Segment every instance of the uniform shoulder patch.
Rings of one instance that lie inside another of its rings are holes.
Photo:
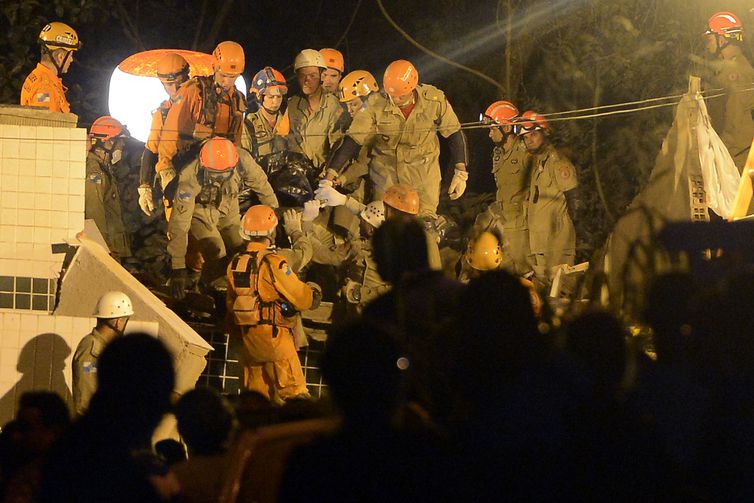
[[[737,72],[733,72],[728,75],[729,80],[734,82],[739,80],[740,78],[740,74]]]
[[[179,192],[178,191],[177,198],[182,201],[186,201],[190,200],[193,196],[192,192],[184,190]]]
[[[93,173],[89,175],[88,174],[87,181],[89,183],[96,184],[100,184],[102,181],[102,175],[98,173]]]
[[[573,175],[573,169],[571,165],[567,164],[561,164],[558,171],[561,179],[566,180],[570,179]]]

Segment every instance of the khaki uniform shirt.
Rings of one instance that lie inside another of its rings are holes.
[[[529,191],[529,179],[531,167],[529,163],[530,156],[525,147],[523,141],[517,139],[509,151],[504,151],[501,146],[496,146],[493,151],[492,172],[494,176],[497,188],[496,195],[496,201],[501,205],[505,228],[526,228],[526,222],[525,201]]]
[[[427,84],[417,86],[415,107],[406,120],[399,108],[383,95],[379,93],[373,93],[366,100],[367,106],[356,115],[347,133],[356,143],[362,146],[373,140],[370,167],[370,177],[375,189],[375,198],[379,198],[387,188],[397,183],[408,184],[420,193],[420,215],[434,215],[438,206],[441,177],[439,162],[440,151],[438,133],[446,138],[460,130],[460,122],[441,90]]]
[[[291,151],[301,153],[317,168],[324,166],[333,145],[342,137],[344,127],[348,118],[337,99],[331,94],[323,92],[320,103],[320,108],[315,112],[311,112],[306,97],[298,95],[291,97],[288,102],[288,111],[290,122],[290,133],[288,137],[288,147]]]
[[[86,162],[85,199],[85,218],[94,220],[112,254],[118,257],[131,257],[131,252],[128,237],[122,215],[121,204],[116,181],[112,173],[112,166],[102,160],[93,152],[89,152]]]
[[[72,395],[74,407],[74,414],[81,415],[87,410],[89,403],[97,388],[97,366],[100,355],[106,344],[104,339],[94,328],[91,333],[85,336],[79,343],[74,354],[72,365]]]
[[[210,234],[215,235],[218,230],[237,245],[241,245],[242,239],[238,234],[240,226],[240,214],[238,200],[239,185],[242,181],[258,194],[262,203],[274,207],[278,206],[277,200],[262,169],[245,150],[239,149],[240,161],[232,177],[220,185],[214,185],[208,182],[203,183],[204,175],[197,159],[180,172],[171,217],[168,223],[169,242],[166,249],[171,257],[172,269],[186,268],[185,258],[188,242],[189,230],[198,239]]]
[[[575,250],[575,229],[568,213],[566,199],[564,193],[578,186],[575,169],[569,160],[560,156],[554,146],[548,144],[542,152],[534,156],[528,200],[528,220],[530,239],[530,249],[533,254],[541,254],[558,257],[564,252],[573,254]]]
[[[285,135],[289,132],[282,130],[287,128],[286,123],[287,119],[283,120],[284,114],[277,113],[277,120],[274,127],[269,123],[260,110],[246,115],[244,131],[242,137],[241,146],[250,152],[257,161],[266,156],[284,151],[287,147]]]
[[[718,129],[720,136],[740,170],[743,168],[754,136],[754,119],[752,119],[752,111],[754,107],[754,81],[754,70],[743,54],[739,54],[728,59],[722,60],[720,69],[713,78],[713,86],[723,88],[728,95],[722,99],[725,107],[722,113],[722,125]]]
[[[38,62],[36,67],[26,78],[22,87],[20,101],[21,105],[29,106],[44,107],[53,112],[61,112],[66,113],[70,112],[70,106],[65,95],[66,89],[63,85],[61,79],[45,66]]]

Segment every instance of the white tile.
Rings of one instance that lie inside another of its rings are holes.
[[[70,154],[68,158],[71,162],[77,162],[85,160],[87,155],[86,146],[85,142],[72,141],[70,147]]]
[[[51,194],[68,194],[68,178],[63,178],[56,177],[52,179]]]
[[[37,140],[37,130],[35,126],[27,126],[23,125],[19,127],[18,133],[20,138],[26,139]]]
[[[3,314],[3,330],[20,330],[20,314],[16,313],[7,313],[7,312]]]
[[[4,242],[0,241],[0,257],[5,258],[16,258],[16,243],[10,242]]]
[[[51,159],[47,159],[37,158],[35,162],[35,172],[36,176],[44,176],[48,177],[53,175],[53,162]]]
[[[7,192],[2,192],[2,197],[0,197],[0,207],[4,208],[13,209],[17,207],[18,196],[17,192],[11,192],[5,191]]]
[[[69,128],[70,135],[70,139],[75,141],[84,143],[87,139],[88,131],[84,128]]]
[[[4,174],[13,175],[19,175],[19,166],[20,160],[13,158],[8,159],[2,159],[0,162],[0,173]]]
[[[32,258],[33,250],[33,243],[16,243],[16,251],[17,255],[14,258],[22,260],[29,260]]]
[[[53,158],[56,162],[57,160],[68,162],[70,154],[70,146],[68,141],[64,140],[62,141],[56,141],[53,145]]]
[[[34,213],[34,225],[48,228],[51,227],[51,216],[52,212],[42,209],[37,209]],[[50,204],[49,195],[46,199],[46,204],[48,205]]]
[[[5,174],[1,175],[2,181],[0,182],[0,186],[2,186],[2,193],[4,194],[8,192],[18,192],[18,175],[7,175]]]
[[[55,331],[61,335],[65,334],[69,334],[71,333],[73,318],[66,316],[54,316],[55,320]]]
[[[53,138],[56,140],[69,140],[72,129],[70,128],[63,128],[57,127],[53,129]]]
[[[4,124],[0,126],[0,137],[8,138],[6,137],[15,138],[19,138],[20,133],[19,132],[20,125],[12,125]]]
[[[33,268],[31,261],[25,260],[17,260],[15,265],[16,269],[16,276],[27,276],[31,277]]]
[[[4,159],[13,158],[19,158],[19,140],[14,138],[15,139],[9,139],[13,137],[3,136],[2,145],[2,150]]]
[[[57,194],[53,194],[51,197],[51,209],[54,211],[67,212],[68,204],[68,199],[67,195]]]
[[[4,225],[0,224],[0,241],[7,242],[15,242],[16,232],[16,225]]]
[[[21,209],[17,211],[17,225],[24,226],[34,226],[34,210],[30,209]]]
[[[49,228],[45,228],[35,227],[33,230],[33,243],[51,243],[51,232]]]
[[[21,176],[21,174],[18,178],[18,192],[35,192],[35,181],[34,177],[30,175],[28,176]]]
[[[35,179],[35,191],[37,195],[43,195],[48,201],[45,205],[49,209],[50,202],[49,201],[51,194],[52,178],[48,176],[37,176]]]
[[[50,211],[50,225],[51,229],[62,229],[67,227],[68,223],[68,213],[60,211]],[[66,203],[67,205],[67,198]]]
[[[45,160],[50,161],[53,159],[54,151],[53,143],[46,141],[38,141],[36,147],[36,159],[41,160]]]
[[[31,192],[24,192],[22,193],[18,193],[17,202],[17,207],[20,209],[34,209],[34,194]]]
[[[34,227],[20,226],[16,226],[16,243],[33,243],[34,233]],[[19,273],[18,276],[25,276]]]
[[[19,210],[13,209],[0,209],[0,224],[7,225],[12,225],[16,224],[18,218],[17,211]]]
[[[52,166],[52,176],[64,178],[70,178],[70,161],[58,159],[54,159],[50,162]]]
[[[35,210],[51,210],[51,196],[49,192],[46,193],[36,193],[34,196],[34,202]],[[49,179],[42,179],[42,185],[44,185],[44,180],[46,180],[49,186]]]
[[[50,264],[47,262],[34,260],[32,267],[32,277],[37,278],[48,278],[50,271]],[[48,253],[49,254],[45,255],[43,260],[50,257],[52,255]]]
[[[73,195],[84,196],[85,188],[84,182],[80,179],[69,179],[69,185],[68,194]]]
[[[38,315],[38,330],[41,334],[41,332],[54,332],[55,328],[55,320],[53,316],[47,315]]]
[[[17,364],[17,360],[19,355],[19,351],[6,349],[0,352],[0,368],[6,368],[15,369]]]
[[[18,348],[22,348],[28,344],[31,341],[38,335],[36,331],[19,331],[19,335]]]
[[[71,161],[69,165],[69,177],[83,180],[86,176],[86,170],[85,159],[77,161]]]
[[[84,203],[85,201],[83,196],[69,196],[68,203],[68,207],[69,211],[82,212],[84,211]]]
[[[37,140],[54,140],[54,130],[55,128],[47,126],[37,126]]]
[[[20,378],[22,374],[17,371],[15,367],[0,367],[0,382],[15,382]],[[15,345],[17,346],[17,340]],[[16,347],[13,349],[18,349]]]
[[[37,329],[37,315],[33,314],[25,314],[21,313],[20,330],[26,330],[33,331]]]
[[[52,256],[51,246],[44,244],[33,244],[33,257],[44,257],[43,260],[50,260]]]
[[[68,212],[68,222],[67,226],[70,228],[79,230],[83,229],[84,223],[84,217],[83,212]]]
[[[19,152],[18,159],[34,159],[36,156],[36,145],[35,141],[21,140],[19,143]]]

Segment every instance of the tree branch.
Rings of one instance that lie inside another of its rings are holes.
[[[223,25],[225,20],[229,14],[234,3],[234,0],[225,0],[222,6],[219,10],[215,18],[209,34],[205,39],[205,43],[208,51],[216,44],[219,32]]]

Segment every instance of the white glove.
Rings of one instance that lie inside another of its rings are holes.
[[[340,193],[330,185],[327,184],[331,182],[323,183],[325,180],[320,181],[320,187],[315,192],[315,198],[322,202],[326,206],[340,206],[345,205],[347,199],[346,195]]]
[[[287,209],[283,215],[284,224],[284,228],[288,236],[292,236],[296,232],[302,232],[301,215],[296,210],[292,209]]]
[[[453,200],[457,199],[462,196],[465,191],[469,174],[468,175],[468,171],[460,170],[456,168],[452,179],[450,185],[448,192],[450,199]]]
[[[162,190],[164,191],[168,185],[176,176],[175,169],[171,168],[167,168],[159,171],[160,182]]]
[[[302,221],[306,222],[310,222],[314,220],[318,216],[320,207],[321,207],[321,203],[318,199],[314,199],[304,203],[302,217]]]
[[[152,189],[148,186],[143,187],[138,187],[137,189],[139,196],[138,202],[139,206],[144,213],[148,216],[152,216],[155,209],[153,198]]]

